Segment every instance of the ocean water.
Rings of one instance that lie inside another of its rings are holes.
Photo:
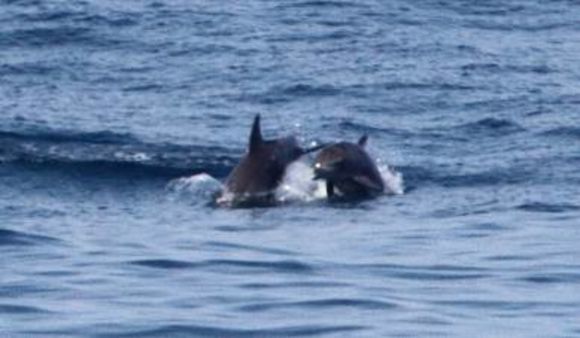
[[[568,0],[410,1],[337,0],[223,1],[0,0],[0,337],[580,337],[580,2]],[[211,204],[212,195],[244,152],[252,117],[262,113],[263,129],[268,137],[296,134],[304,145],[369,137],[368,151],[384,169],[393,168],[387,180],[398,193],[358,203],[329,203],[311,188],[309,157],[293,165],[282,188],[280,207],[232,210]]]

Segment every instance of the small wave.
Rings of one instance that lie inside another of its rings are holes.
[[[199,262],[192,262],[170,259],[146,259],[144,260],[137,260],[128,262],[129,264],[151,268],[160,269],[181,269],[204,268],[223,268],[227,267],[228,269],[235,268],[256,270],[263,270],[272,272],[289,273],[301,273],[310,272],[314,269],[306,264],[296,261],[291,260],[271,261],[234,260],[226,259],[207,260]]]
[[[5,298],[11,299],[15,299],[21,297],[26,297],[30,296],[32,300],[33,299],[38,299],[38,297],[42,297],[48,294],[52,294],[57,293],[63,290],[63,286],[57,287],[53,286],[55,285],[48,286],[44,284],[38,284],[34,279],[26,282],[15,282],[3,281],[2,288],[0,288],[0,297]]]
[[[17,245],[21,246],[24,245],[32,245],[48,243],[52,243],[59,242],[58,239],[46,236],[26,233],[12,230],[4,229],[0,229],[0,246],[4,246]]]
[[[342,1],[320,0],[309,0],[307,1],[300,1],[294,2],[287,4],[283,4],[278,6],[279,9],[285,9],[308,8],[312,8],[316,9],[319,8],[324,9],[335,8],[339,9],[348,8],[366,8],[368,7],[357,2],[349,1]]]
[[[410,131],[405,129],[397,128],[392,128],[382,127],[350,121],[342,121],[337,125],[341,129],[355,131],[361,133],[381,133],[396,136],[402,138],[412,138],[417,136]]]
[[[153,329],[127,332],[116,332],[96,335],[96,337],[104,338],[115,337],[230,337],[234,338],[251,337],[292,337],[315,336],[346,333],[365,330],[368,327],[360,326],[345,325],[325,326],[292,326],[275,328],[253,329],[217,327],[213,326],[181,325],[167,325],[158,327]]]
[[[128,27],[137,25],[141,16],[133,13],[115,12],[110,12],[106,15],[81,15],[74,18],[74,22],[88,24],[95,26],[97,25],[104,26],[109,26],[114,28],[123,27]]]
[[[16,17],[20,20],[32,22],[45,22],[62,21],[67,20],[73,17],[78,14],[77,12],[62,10],[44,10],[42,11],[38,11],[27,13],[22,13]]]
[[[477,4],[474,6],[468,6],[462,7],[462,10],[458,11],[460,14],[488,16],[505,16],[510,14],[519,12],[523,11],[526,7],[519,5],[515,5],[511,6],[507,5],[501,6],[493,6],[487,7],[483,6],[479,6]]]
[[[340,287],[344,287],[349,285],[345,283],[337,282],[319,281],[321,282],[292,282],[270,283],[244,283],[237,286],[241,287],[239,288],[260,290],[265,289],[278,289],[301,288],[299,289],[308,288],[317,288]]]
[[[496,72],[500,71],[501,68],[499,64],[495,63],[470,63],[465,65],[461,66],[461,70],[464,71],[479,71],[492,72]]]
[[[125,92],[159,92],[164,88],[163,85],[152,83],[154,84],[149,84],[139,85],[124,87],[122,90]]]
[[[518,166],[516,167],[496,168],[484,171],[469,173],[452,173],[443,169],[414,166],[403,166],[399,169],[404,173],[406,187],[406,191],[414,189],[416,186],[425,185],[430,183],[446,187],[470,187],[491,186],[508,185],[517,184],[528,181],[534,177],[534,171],[530,168]]]
[[[94,44],[99,40],[90,34],[93,32],[87,28],[68,26],[59,26],[54,28],[31,28],[19,29],[9,32],[5,32],[3,37],[0,41],[0,46],[6,48],[17,46],[22,47],[44,47],[59,46],[71,44]]]
[[[198,264],[177,260],[165,259],[146,259],[144,260],[138,260],[129,262],[129,264],[159,269],[183,269],[192,268],[198,266]]]
[[[565,127],[560,127],[551,129],[542,133],[542,135],[546,136],[564,138],[576,139],[580,139],[580,127],[575,127],[567,126]]]
[[[10,304],[0,304],[0,313],[2,313],[6,315],[23,314],[29,315],[31,314],[35,314],[50,313],[50,311],[41,308],[30,306]]]
[[[330,85],[322,85],[316,86],[305,84],[298,84],[290,86],[279,88],[274,89],[275,92],[278,92],[283,95],[296,96],[331,96],[336,95],[340,93],[340,91],[334,87]]]
[[[446,187],[456,187],[469,186],[473,187],[478,186],[511,185],[529,181],[532,176],[533,178],[532,172],[527,171],[523,168],[500,168],[491,170],[483,172],[467,174],[447,175],[442,176],[435,179],[436,183]]]
[[[470,63],[461,67],[461,70],[465,72],[476,72],[483,73],[504,74],[510,72],[522,74],[530,73],[535,74],[546,74],[555,72],[556,70],[545,65],[501,65],[494,63]]]
[[[246,268],[263,270],[275,272],[288,273],[308,273],[314,270],[310,265],[293,260],[271,261],[261,261],[239,260],[220,259],[216,260],[209,260],[204,262],[204,265],[210,267],[219,267],[242,268]]]
[[[440,178],[440,175],[432,169],[429,169],[425,167],[417,166],[412,166],[406,165],[398,169],[405,173],[405,177],[406,187],[405,187],[407,191],[415,189],[416,186],[420,184],[426,184],[430,182],[435,183],[439,182]]]
[[[489,237],[495,235],[499,232],[511,230],[511,228],[509,227],[494,223],[479,223],[470,225],[458,227],[452,230],[458,238],[465,238],[469,239],[484,238]],[[444,217],[454,217],[458,214],[463,215],[470,214],[483,213],[486,211],[476,210],[474,211],[470,210],[466,211],[462,210],[459,212],[455,212],[445,211],[440,213]],[[434,214],[437,216],[437,213]]]
[[[169,192],[173,193],[182,198],[187,197],[191,197],[195,200],[206,202],[212,199],[223,188],[223,184],[219,181],[206,173],[199,174],[188,177],[184,177],[172,180],[167,184],[166,188]]]
[[[269,254],[288,256],[296,255],[297,253],[285,250],[260,246],[245,245],[233,243],[217,241],[209,241],[203,244],[207,247],[212,251],[218,249],[219,251],[235,249],[233,250],[246,250],[251,252],[255,252]]]
[[[577,285],[580,281],[580,273],[548,273],[546,274],[531,274],[519,279],[522,281],[535,284],[552,284],[561,283]]]
[[[436,305],[451,306],[455,308],[460,308],[479,309],[480,311],[484,309],[488,310],[507,311],[519,311],[528,310],[545,307],[547,304],[543,302],[522,301],[520,302],[513,301],[479,300],[466,300],[448,301],[432,301],[431,303]]]
[[[390,90],[423,90],[458,91],[464,91],[475,90],[479,88],[475,86],[457,83],[420,83],[398,82],[389,82],[382,85],[385,89]]]
[[[36,24],[40,23],[47,24],[53,24],[55,23],[63,25],[78,24],[90,24],[93,26],[100,26],[123,27],[136,25],[141,15],[134,13],[115,11],[107,11],[106,15],[96,14],[90,9],[77,10],[67,9],[56,5],[54,8],[46,8],[40,11],[24,12],[13,17],[20,22],[24,22]]]
[[[0,131],[0,139],[15,139],[29,142],[42,141],[57,143],[70,143],[68,142],[83,143],[110,144],[135,144],[140,142],[136,138],[129,134],[115,133],[109,131],[87,132],[81,132],[62,130],[59,131],[43,130],[32,128],[25,132]]]
[[[66,171],[82,171],[88,174],[99,175],[118,175],[134,177],[177,177],[206,172],[215,177],[223,177],[229,172],[237,160],[236,151],[218,147],[191,146],[170,144],[154,144],[142,142],[132,135],[115,133],[107,131],[99,132],[78,132],[31,130],[27,132],[0,131],[0,156],[3,162],[10,162],[22,165],[42,166],[48,168]]]
[[[388,277],[407,280],[432,280],[436,281],[447,280],[469,280],[486,278],[490,276],[486,269],[463,266],[441,265],[415,266],[394,265],[384,264],[372,264],[368,265],[362,266],[363,269]]]
[[[500,136],[507,135],[522,131],[525,129],[515,122],[511,120],[505,119],[489,118],[485,118],[477,121],[464,124],[454,127],[456,129],[460,130],[465,133],[470,134],[475,133],[479,135],[486,134],[492,136]]]
[[[203,168],[192,166],[188,168],[166,164],[154,164],[117,160],[73,160],[65,159],[59,160],[31,158],[9,158],[10,163],[18,167],[39,169],[46,170],[50,172],[55,171],[65,173],[79,173],[84,176],[107,177],[114,177],[140,179],[165,179],[182,176],[198,171],[202,171],[207,169],[212,170],[209,165]],[[219,167],[213,172],[223,173],[225,170]],[[41,173],[42,171],[36,172]]]
[[[0,76],[23,76],[21,75],[30,76],[44,76],[49,75],[59,70],[59,68],[52,66],[45,65],[41,63],[18,63],[14,64],[4,64],[0,66]]]
[[[541,22],[534,24],[507,22],[495,22],[488,20],[470,20],[464,25],[470,28],[474,28],[483,30],[498,31],[521,31],[531,33],[559,30],[567,28],[575,28],[575,24],[571,22],[566,22],[562,21],[558,22]]]
[[[240,306],[238,310],[245,312],[260,312],[276,310],[284,310],[292,308],[308,310],[311,309],[323,311],[339,307],[346,307],[350,309],[355,309],[355,308],[371,310],[378,310],[393,309],[399,307],[395,303],[381,301],[361,299],[335,298],[331,299],[312,300],[293,302],[278,302],[260,303]]]
[[[512,261],[521,262],[530,261],[534,260],[534,257],[526,255],[494,255],[487,257],[484,259],[489,261],[496,262],[514,262]]]
[[[518,206],[517,209],[533,212],[556,213],[561,213],[571,211],[576,211],[580,210],[580,206],[572,204],[553,204],[538,202],[531,203],[526,203]]]
[[[341,90],[329,85],[294,84],[296,85],[282,86],[275,86],[264,92],[251,94],[245,94],[238,99],[242,101],[258,102],[264,104],[271,104],[289,102],[296,99],[305,98],[315,98],[339,95]]]
[[[481,16],[490,17],[497,16],[502,17],[514,13],[519,13],[524,11],[530,7],[517,4],[504,3],[500,2],[476,2],[462,1],[452,2],[454,1],[446,2],[441,1],[437,2],[427,2],[428,5],[439,11],[444,10],[450,11],[460,15],[471,16]]]

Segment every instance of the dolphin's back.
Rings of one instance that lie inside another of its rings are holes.
[[[260,121],[260,116],[256,114],[249,139],[248,150],[225,181],[225,188],[222,193],[222,197],[227,196],[226,200],[230,199],[235,204],[259,205],[274,203],[274,192],[282,180],[286,169],[288,165],[299,158],[304,152],[293,136],[269,140],[265,140],[261,134]]]
[[[249,153],[245,155],[226,180],[226,188],[230,193],[239,194],[255,195],[270,192],[276,188],[283,175],[283,171],[276,168],[275,164],[268,160],[269,156],[268,152],[258,152],[256,153]]]

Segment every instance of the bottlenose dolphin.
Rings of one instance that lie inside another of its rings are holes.
[[[284,176],[287,166],[305,154],[322,148],[322,146],[314,147],[306,150],[299,146],[295,137],[291,136],[269,140],[265,140],[262,135],[260,125],[260,115],[256,114],[249,138],[249,144],[247,152],[230,174],[225,182],[225,187],[222,193],[222,198],[228,197],[229,202],[237,206],[269,205],[275,202],[274,190],[278,187]]]
[[[326,180],[326,189],[328,198],[332,198],[335,194],[335,187],[343,197],[350,198],[359,198],[372,197],[381,194],[385,188],[383,180],[375,163],[364,149],[368,138],[367,135],[363,135],[356,144],[348,142],[341,142],[330,145],[322,149],[317,156],[315,160],[314,167],[315,179],[322,179]]]

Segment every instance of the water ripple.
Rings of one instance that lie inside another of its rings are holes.
[[[339,326],[294,326],[277,328],[259,329],[235,329],[222,327],[206,326],[184,325],[170,325],[148,330],[126,333],[101,334],[94,336],[99,338],[112,337],[233,337],[287,337],[316,336],[354,332],[359,332],[367,328],[363,326]]]
[[[12,246],[10,245],[23,246],[34,245],[61,242],[58,239],[43,235],[39,235],[26,233],[12,230],[4,229],[0,229],[0,246]]]
[[[310,8],[319,9],[317,8],[326,9],[330,9],[335,8],[339,9],[348,8],[366,8],[366,6],[357,2],[349,1],[342,1],[320,0],[310,0],[306,1],[296,1],[291,3],[279,5],[278,4],[277,8],[282,9],[305,8]]]
[[[398,307],[396,303],[374,300],[339,298],[335,298],[331,299],[325,299],[291,302],[278,302],[260,303],[245,305],[238,307],[238,311],[259,312],[290,309],[294,308],[299,309],[310,310],[310,309],[323,311],[339,307],[337,308],[345,307],[351,309],[359,308],[369,310],[383,310],[388,309],[390,310]]]
[[[220,259],[206,261],[204,265],[209,266],[223,267],[246,268],[276,272],[287,273],[310,273],[314,271],[313,267],[307,264],[300,262],[291,260],[273,261],[258,261],[240,260]]]
[[[564,203],[558,204],[538,202],[532,203],[527,203],[517,206],[517,209],[532,212],[558,213],[568,212],[580,210],[580,206],[572,204]]]
[[[504,311],[529,311],[527,310],[542,308],[552,303],[528,301],[511,301],[489,300],[454,300],[452,301],[432,301],[431,303],[438,305],[449,306],[468,309],[480,309]]]
[[[67,171],[79,170],[100,175],[106,174],[151,177],[178,177],[204,172],[216,177],[223,177],[230,171],[237,159],[237,151],[224,148],[208,146],[190,146],[166,143],[154,144],[144,142],[129,134],[106,131],[94,132],[82,132],[45,130],[34,127],[25,132],[0,131],[0,153],[5,162],[11,162]]]
[[[159,269],[174,269],[211,268],[228,269],[236,268],[242,271],[251,271],[260,270],[283,273],[308,273],[314,270],[310,265],[296,261],[289,260],[273,261],[233,260],[235,259],[219,259],[207,260],[199,262],[188,262],[179,260],[167,259],[146,259],[144,260],[137,260],[128,262],[129,264]]]
[[[412,187],[416,185],[424,185],[429,183],[433,183],[447,188],[466,187],[497,186],[506,185],[515,185],[519,183],[526,182],[535,177],[535,168],[524,167],[520,165],[503,168],[495,168],[473,173],[468,173],[454,172],[444,168],[431,168],[416,166],[402,166],[397,168],[405,174],[405,182]]]
[[[50,313],[50,311],[40,308],[32,306],[19,305],[9,304],[0,304],[0,314],[2,313],[6,315],[22,314],[27,315],[31,314],[35,314]]]
[[[143,260],[139,260],[128,262],[133,265],[148,267],[159,269],[182,269],[193,268],[198,266],[198,264],[178,260],[164,259],[147,259]]]
[[[429,280],[433,281],[452,280],[466,280],[487,278],[491,276],[490,272],[486,269],[480,268],[463,266],[441,265],[413,266],[386,264],[371,264],[359,266],[357,268],[387,277],[409,280]]]
[[[568,139],[580,140],[580,127],[568,126],[564,126],[566,127],[560,127],[551,129],[542,133],[542,135],[547,136]]]
[[[519,278],[522,281],[527,282],[535,284],[554,284],[558,283],[567,284],[572,284],[577,285],[580,281],[580,273],[573,273],[558,273],[530,274],[524,277]]]
[[[318,282],[293,282],[271,283],[244,283],[239,285],[240,288],[247,289],[263,290],[264,289],[274,289],[297,288],[324,288],[341,287],[345,287],[350,285],[346,283],[322,281]]]
[[[485,134],[492,136],[504,136],[519,132],[526,130],[513,120],[505,119],[485,118],[474,122],[467,123],[458,126],[454,128],[458,130],[473,137],[474,133],[478,135]]]
[[[265,104],[271,104],[289,102],[296,99],[305,98],[315,98],[320,97],[335,96],[340,94],[341,90],[330,85],[294,84],[296,85],[282,86],[275,86],[262,93],[249,94],[245,94],[239,97],[240,101],[258,102]]]
[[[210,248],[227,250],[232,249],[239,249],[248,250],[254,252],[259,252],[263,253],[279,255],[290,256],[296,255],[297,253],[286,250],[258,246],[254,246],[239,244],[217,241],[209,241],[203,244]]]

